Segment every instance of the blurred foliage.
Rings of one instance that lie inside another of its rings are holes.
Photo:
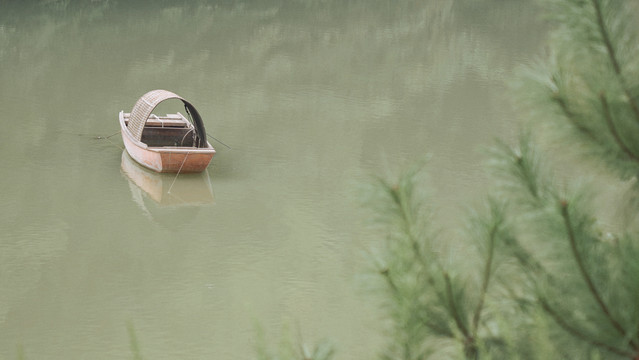
[[[514,147],[500,142],[489,151],[488,170],[493,177],[495,186],[485,205],[470,213],[467,229],[457,238],[440,229],[434,229],[428,197],[424,196],[420,170],[410,169],[395,181],[377,180],[368,192],[368,207],[376,210],[375,220],[384,228],[385,240],[372,258],[384,309],[390,321],[389,344],[381,359],[560,359],[636,359],[639,355],[639,285],[636,260],[639,255],[639,234],[635,220],[612,226],[601,218],[609,209],[622,209],[624,218],[636,219],[637,203],[598,195],[608,187],[616,187],[629,179],[626,198],[637,198],[637,176],[639,169],[639,63],[636,25],[637,7],[630,1],[588,0],[550,0],[542,2],[554,28],[551,39],[549,59],[535,68],[526,70],[516,83],[516,99],[531,123]],[[587,168],[557,169],[558,163],[549,160],[548,147],[539,147],[537,138],[549,133],[560,139],[553,147],[582,157],[568,158],[575,165],[585,156],[594,164]],[[596,172],[598,163],[618,175],[601,188],[581,179]],[[438,244],[457,242],[447,255]],[[475,251],[459,253],[456,249],[471,249]]]
[[[282,331],[279,342],[276,343],[275,349],[273,349],[274,342],[268,338],[260,326],[256,326],[257,341],[255,350],[257,355],[256,360],[327,360],[332,359],[335,352],[334,346],[326,340],[318,342],[315,346],[312,347],[305,343],[298,330],[297,336],[293,334],[290,327],[285,326]]]

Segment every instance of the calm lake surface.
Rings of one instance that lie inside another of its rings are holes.
[[[479,149],[498,137],[513,138],[518,120],[509,104],[505,83],[519,65],[531,64],[541,49],[544,30],[532,1],[517,0],[349,1],[244,1],[194,2],[179,7],[164,2],[56,1],[0,3],[0,108],[2,112],[0,202],[0,359],[132,359],[131,328],[144,359],[254,359],[258,323],[275,346],[287,324],[294,336],[310,344],[326,338],[337,346],[337,359],[373,359],[384,344],[383,319],[377,299],[364,291],[365,251],[381,237],[366,224],[368,213],[359,203],[358,189],[374,175],[393,174],[430,154],[428,169],[439,217],[447,224],[458,224],[456,216],[469,200],[480,199],[486,184]],[[211,140],[218,152],[204,175],[157,175],[142,170],[123,156],[121,138],[97,139],[118,132],[117,112],[128,111],[142,94],[156,88],[174,91],[192,102],[203,116],[208,132],[232,148]]]

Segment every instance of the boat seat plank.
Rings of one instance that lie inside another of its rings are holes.
[[[158,117],[153,114],[146,122],[144,127],[174,127],[183,128],[193,126],[180,114],[168,114],[165,116]],[[125,123],[128,127],[129,117],[129,113],[125,113],[124,116]]]

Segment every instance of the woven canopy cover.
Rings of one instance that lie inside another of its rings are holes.
[[[136,140],[141,141],[143,129],[147,120],[155,108],[162,102],[169,99],[180,99],[184,104],[188,113],[192,116],[195,123],[196,133],[199,139],[198,143],[198,147],[206,146],[206,136],[203,124],[200,116],[193,106],[183,98],[172,92],[164,90],[152,90],[143,95],[135,104],[130,114],[127,128]]]

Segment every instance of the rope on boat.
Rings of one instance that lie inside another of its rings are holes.
[[[156,115],[154,114],[149,115],[155,118],[155,119],[161,123],[161,127],[164,128],[164,120],[163,120]]]
[[[186,137],[189,133],[193,133],[192,138],[193,144],[195,144],[195,139],[196,135],[195,134],[194,129],[188,129],[190,130],[186,132],[182,139],[180,143],[180,146],[184,146],[184,141]]]
[[[190,153],[188,151],[184,158],[180,167],[177,172],[175,177],[172,183],[167,192],[167,194],[171,194],[172,187],[173,187],[181,171],[183,166]]]
[[[107,137],[105,139],[110,143],[117,147],[121,150],[125,150],[123,149],[125,148],[113,142]]]
[[[211,135],[209,134],[206,135],[209,136],[209,137],[223,145],[229,149],[233,149],[230,146],[224,143],[218,139],[217,139]]]
[[[118,131],[110,135],[105,137],[101,136],[97,136],[94,138],[98,140],[105,139],[109,139],[109,138],[114,136],[120,133],[121,132],[119,129]]]
[[[117,147],[121,150],[123,150],[125,149],[121,146],[111,141],[110,138],[120,133],[120,131],[118,131],[108,136],[98,136],[94,137],[94,139],[99,140],[106,140],[113,145]]]

